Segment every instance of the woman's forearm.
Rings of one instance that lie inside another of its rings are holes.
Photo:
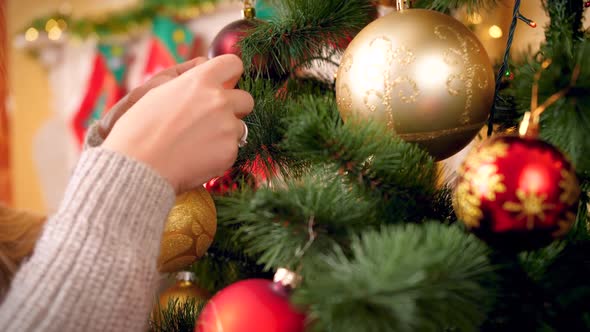
[[[48,220],[32,256],[21,268],[13,280],[11,289],[0,308],[0,331],[93,331],[97,330],[120,331],[141,331],[145,327],[153,298],[157,279],[156,262],[164,223],[175,197],[172,187],[155,172],[144,165],[119,154],[99,148],[92,148],[84,152],[72,178],[58,212]]]

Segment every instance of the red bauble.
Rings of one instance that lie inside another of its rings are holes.
[[[241,56],[241,50],[238,44],[240,40],[248,35],[248,31],[256,26],[258,21],[254,19],[240,19],[225,26],[217,35],[211,44],[209,51],[209,59],[224,54],[233,54]]]
[[[205,187],[210,194],[215,195],[224,195],[229,194],[239,189],[239,184],[245,185],[253,189],[257,189],[257,181],[254,175],[241,168],[233,168],[225,172],[223,176],[215,178],[206,183]]]
[[[305,320],[305,315],[297,311],[289,302],[287,289],[278,283],[263,279],[251,279],[238,282],[224,289],[215,295],[207,304],[201,313],[195,331],[199,332],[304,332]]]
[[[227,171],[223,176],[215,178],[206,183],[205,187],[210,194],[215,195],[224,195],[229,194],[239,189],[240,185],[248,187],[254,190],[258,189],[262,185],[267,182],[269,178],[277,175],[278,171],[276,166],[269,158],[266,164],[259,155],[254,161],[250,161],[240,168],[233,168]]]
[[[545,245],[567,233],[575,220],[580,190],[574,169],[561,152],[548,143],[536,139],[506,136],[489,139],[469,154],[459,171],[459,178],[454,197],[454,204],[457,215],[475,234],[497,246],[519,250],[526,249],[534,249]]]
[[[227,25],[218,33],[212,42],[209,51],[209,59],[220,55],[229,54],[234,54],[240,57],[242,56],[241,50],[238,43],[245,37],[247,36],[250,30],[259,24],[261,24],[261,21],[254,18],[247,18],[238,20]],[[288,76],[288,73],[282,73],[282,70],[278,70],[276,65],[272,65],[265,56],[259,55],[254,57],[252,65],[255,70],[254,73],[258,73],[268,78],[272,78],[278,80],[282,80]]]

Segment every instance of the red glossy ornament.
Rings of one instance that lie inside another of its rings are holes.
[[[558,149],[547,143],[537,139],[506,136],[489,139],[471,152],[459,171],[459,177],[454,197],[454,205],[457,215],[476,235],[499,247],[521,250],[541,247],[564,235],[569,231],[575,220],[580,190],[575,171],[570,163]]]
[[[241,168],[233,168],[227,171],[223,176],[215,178],[206,183],[205,187],[209,193],[216,195],[224,195],[229,194],[239,189],[240,186],[245,186],[255,190],[268,181],[269,178],[277,175],[278,171],[276,165],[269,159],[266,164],[259,155],[254,161],[248,162]]]
[[[240,184],[245,185],[253,189],[257,189],[257,182],[254,175],[241,168],[233,168],[225,172],[223,176],[215,178],[206,183],[205,186],[206,190],[211,194],[218,195],[224,195],[229,194],[239,189]]]
[[[209,59],[224,54],[233,54],[241,56],[241,51],[238,44],[240,40],[248,35],[248,31],[257,25],[257,20],[253,19],[240,19],[225,26],[216,36],[212,42],[209,51]]]
[[[234,54],[241,57],[242,55],[239,43],[242,39],[248,35],[250,29],[251,29],[262,22],[254,18],[246,18],[231,23],[224,27],[215,37],[210,46],[208,56],[211,58],[221,55],[228,54]],[[253,64],[253,68],[255,68],[255,73],[259,73],[266,77],[275,79],[280,81],[287,77],[288,73],[279,74],[281,71],[276,68],[269,62],[265,56],[259,55],[254,57]]]
[[[233,284],[219,292],[210,300],[201,313],[195,331],[199,332],[303,332],[305,325],[305,315],[297,310],[289,303],[288,289],[279,283],[263,279],[250,279]]]
[[[590,7],[590,1],[586,1],[584,4],[585,9],[586,8]]]

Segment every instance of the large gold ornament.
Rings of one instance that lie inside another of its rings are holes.
[[[176,272],[188,266],[204,255],[207,250],[213,241],[217,226],[216,211],[214,203],[209,193],[203,187],[178,196],[176,202],[169,215],[165,227],[164,234],[162,239],[160,256],[158,260],[158,269],[162,272]]]
[[[458,152],[474,138],[486,121],[493,101],[495,84],[492,65],[484,48],[473,33],[452,17],[434,11],[418,9],[409,9],[399,12],[394,12],[375,21],[366,27],[355,37],[344,54],[337,74],[336,91],[339,112],[345,121],[352,116],[369,117],[386,123],[393,133],[408,141],[418,143],[440,161]]]

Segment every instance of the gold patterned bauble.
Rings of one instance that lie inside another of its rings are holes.
[[[418,9],[408,9],[381,17],[364,28],[353,40],[344,54],[337,74],[336,93],[339,112],[345,121],[353,116],[374,119],[387,124],[391,131],[405,140],[419,144],[438,160],[444,159],[458,152],[472,140],[485,123],[493,101],[495,84],[492,65],[484,48],[473,33],[461,23],[450,16],[433,11]]]
[[[193,263],[199,258],[203,256],[213,241],[217,226],[216,208],[210,195],[203,187],[198,189],[182,194],[177,197],[176,202],[169,215],[166,223],[161,245],[161,251],[158,260],[158,268],[160,272],[175,272],[181,270]]]
[[[161,317],[161,313],[168,311],[168,306],[173,305],[175,310],[177,310],[183,306],[186,302],[193,301],[196,307],[208,300],[209,296],[208,292],[200,288],[196,283],[196,276],[191,272],[179,272],[176,276],[176,283],[162,292],[159,297],[159,301],[156,304],[153,311],[153,318],[158,322]]]

